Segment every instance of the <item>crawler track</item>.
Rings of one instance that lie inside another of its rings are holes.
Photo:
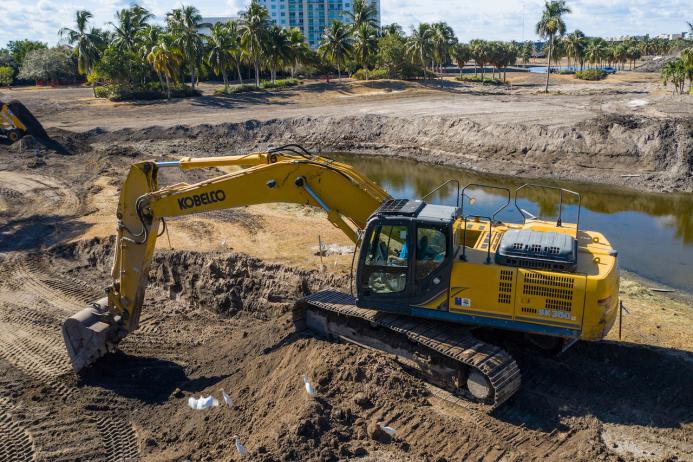
[[[396,343],[380,334],[371,341],[344,333],[349,330],[336,332],[329,326],[334,323],[344,325],[348,322],[360,332],[365,332],[375,326],[386,329],[416,345],[418,352],[411,356],[420,357],[421,353],[428,353],[432,359],[442,358],[446,364],[445,372],[449,372],[451,363],[455,370],[478,371],[487,379],[493,391],[492,397],[482,402],[472,402],[468,404],[488,413],[504,403],[520,388],[521,378],[519,367],[511,356],[501,348],[477,339],[467,330],[457,329],[436,322],[391,314],[356,307],[354,298],[348,294],[332,291],[323,291],[309,296],[299,301],[295,315],[295,322],[299,325],[305,324],[309,329],[313,329],[360,344],[382,350],[399,356],[398,351],[403,351],[402,344],[392,347]],[[315,324],[310,321],[311,313],[324,319],[323,327],[316,329]],[[450,384],[445,388],[451,388],[463,396],[472,397],[458,384]],[[353,326],[354,321],[360,322],[362,326]],[[441,369],[437,365],[430,369]]]

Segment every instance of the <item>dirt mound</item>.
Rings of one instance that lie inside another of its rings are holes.
[[[95,136],[94,141],[101,144],[128,143],[138,149],[146,144],[148,152],[164,158],[179,153],[196,156],[261,149],[294,142],[301,143],[318,152],[347,151],[392,155],[486,172],[503,171],[510,175],[530,177],[552,177],[618,184],[624,183],[623,173],[643,172],[642,178],[628,178],[628,186],[657,191],[670,190],[693,191],[693,178],[690,168],[693,163],[693,127],[689,119],[671,119],[663,120],[641,116],[606,114],[570,128],[550,128],[538,125],[479,124],[464,118],[440,117],[423,117],[412,120],[375,115],[313,118],[307,117],[230,124],[144,128],[140,130],[125,129]]]
[[[636,71],[643,72],[660,72],[663,67],[668,63],[678,58],[675,56],[666,56],[664,57],[660,56],[658,57],[654,57],[647,60],[643,63],[636,67]]]

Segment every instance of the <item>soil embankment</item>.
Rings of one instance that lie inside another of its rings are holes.
[[[154,127],[137,130],[126,129],[94,136],[92,140],[99,143],[116,142],[142,149],[142,144],[152,140],[163,141],[151,153],[174,156],[229,152],[242,152],[290,143],[300,143],[313,150],[324,152],[345,151],[400,156],[422,161],[487,172],[534,178],[545,177],[621,185],[648,191],[693,191],[693,120],[686,118],[665,120],[640,116],[603,115],[570,128],[548,128],[542,125],[504,124],[480,124],[464,118],[442,117],[420,117],[414,119],[372,115],[337,117],[306,117],[214,125],[182,126],[164,128]]]

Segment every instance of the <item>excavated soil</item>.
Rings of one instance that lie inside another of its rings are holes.
[[[139,330],[122,341],[121,348],[78,377],[71,371],[60,334],[61,321],[101,295],[108,278],[113,243],[111,235],[115,192],[132,160],[218,152],[292,140],[318,145],[306,127],[326,127],[339,121],[299,120],[110,133],[96,131],[77,135],[52,129],[56,150],[33,145],[0,146],[0,443],[0,461],[104,461],[239,460],[232,436],[237,434],[249,450],[250,461],[359,460],[365,461],[550,460],[693,460],[693,356],[691,303],[653,295],[631,280],[622,295],[632,309],[622,342],[580,343],[559,357],[549,358],[524,350],[511,340],[503,342],[523,369],[523,385],[517,396],[489,416],[457,405],[452,397],[411,375],[389,356],[295,332],[290,313],[296,298],[323,288],[349,288],[349,278],[341,271],[318,271],[261,260],[229,250],[210,252],[194,241],[184,245],[189,232],[213,241],[226,240],[209,223],[240,224],[258,234],[272,225],[246,208],[171,225],[176,250],[157,250]],[[213,394],[221,401],[221,387],[231,396],[234,404],[196,412],[187,406],[188,397]],[[354,132],[340,141],[340,147],[375,147]],[[660,165],[662,178],[671,177],[682,161],[674,156]],[[269,136],[273,126],[296,127],[283,141]],[[318,391],[314,400],[307,397],[301,375],[307,374]],[[387,120],[374,118],[384,140],[395,132]],[[380,421],[398,430],[391,440],[377,428]],[[650,120],[620,130],[653,130]],[[282,208],[285,217],[312,218],[303,212]],[[674,137],[668,152],[678,152],[687,141]],[[164,182],[182,181],[182,175],[166,171]],[[690,129],[671,121],[673,134]],[[187,182],[210,173],[189,172]],[[434,124],[421,128],[425,133],[438,130]],[[403,156],[415,152],[401,144]]]

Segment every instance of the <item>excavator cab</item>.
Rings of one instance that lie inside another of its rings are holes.
[[[392,200],[384,202],[368,222],[359,259],[357,281],[358,307],[373,308],[408,315],[408,307],[424,304],[447,292],[454,259],[453,226],[459,211],[457,207],[429,204],[422,200]]]

